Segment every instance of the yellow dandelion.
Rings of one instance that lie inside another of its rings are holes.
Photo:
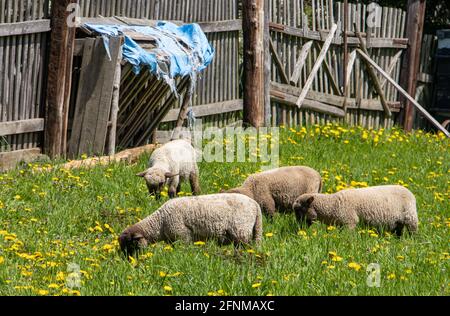
[[[197,246],[201,246],[205,245],[205,242],[201,241],[198,241],[193,244]]]
[[[359,271],[361,269],[361,265],[357,263],[353,262],[352,262],[348,264],[348,267],[357,271]]]
[[[165,287],[164,285],[164,290],[167,292],[172,292],[173,291],[172,287],[171,287],[167,285]]]
[[[270,238],[271,237],[275,236],[274,235],[273,233],[266,233],[265,236]]]
[[[261,287],[262,283],[254,283],[253,285],[252,283],[252,288],[257,288]]]

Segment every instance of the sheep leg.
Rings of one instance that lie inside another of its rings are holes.
[[[395,228],[394,231],[397,236],[400,237],[402,236],[402,234],[404,226],[402,223],[397,223]]]
[[[177,197],[178,192],[179,192],[177,188],[179,187],[180,183],[179,179],[177,176],[170,181],[169,188],[169,196],[171,199]]]
[[[268,199],[261,202],[261,207],[262,211],[266,214],[271,218],[275,215],[276,211],[276,207],[275,202],[273,199]]]
[[[190,184],[192,193],[197,196],[201,194],[201,191],[199,182],[199,178],[197,173],[194,172],[190,174]]]

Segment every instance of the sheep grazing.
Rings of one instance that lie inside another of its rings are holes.
[[[379,228],[384,228],[401,236],[404,227],[406,226],[409,232],[414,234],[418,229],[418,220],[415,197],[409,190],[401,186],[395,185],[382,186],[359,189],[352,189],[344,190],[334,194],[306,194],[299,197],[294,204],[294,210],[298,221],[303,223],[304,219],[310,225],[313,221],[318,220],[329,225],[335,225],[346,226],[353,230],[360,223]]]
[[[256,201],[260,205],[263,212],[273,217],[277,209],[283,211],[292,211],[293,204],[300,195],[307,193],[321,193],[322,181],[320,174],[312,168],[300,166],[293,167],[284,167],[252,175],[248,177],[241,187],[236,188],[226,191],[226,193],[238,193],[246,195]]]
[[[173,198],[177,196],[181,189],[181,182],[189,179],[191,188],[194,195],[199,195],[201,191],[199,183],[199,173],[196,158],[196,151],[188,141],[182,139],[170,142],[155,150],[150,157],[149,169],[136,175],[144,178],[150,194],[154,194],[159,200],[161,192],[166,184],[169,186],[169,197]]]
[[[144,248],[148,245],[160,241],[172,242],[179,240],[187,242],[204,241],[208,239],[217,239],[220,245],[224,245],[232,243],[236,245],[247,244],[254,242],[259,243],[262,238],[262,218],[260,206],[253,200],[244,195],[236,194],[218,194],[195,197],[187,197],[170,200],[154,213],[138,223],[126,229],[119,238],[119,243],[122,250],[127,256],[132,255],[138,250]]]

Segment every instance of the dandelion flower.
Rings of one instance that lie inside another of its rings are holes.
[[[172,292],[173,291],[172,287],[166,285],[165,287],[164,285],[164,290],[167,292]]]
[[[205,245],[205,242],[201,241],[198,241],[193,244],[197,246],[201,246]]]
[[[252,283],[252,288],[258,288],[263,284],[261,283],[254,283],[253,285]]]
[[[348,267],[357,271],[359,271],[361,269],[361,265],[357,263],[353,262],[352,262],[348,264]]]
[[[273,233],[266,233],[265,236],[270,238],[271,237],[275,236],[274,235]]]

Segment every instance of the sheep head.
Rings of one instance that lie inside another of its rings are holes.
[[[141,173],[137,174],[137,176],[144,178],[146,182],[148,190],[150,195],[154,195],[159,200],[161,196],[161,192],[163,189],[168,179],[175,177],[176,175],[169,172],[166,172],[158,168],[151,168]]]
[[[317,213],[312,205],[314,201],[314,196],[307,194],[301,196],[294,202],[293,207],[297,220],[300,223],[306,220],[307,225],[311,225],[313,221],[317,220]]]
[[[144,236],[143,232],[140,228],[135,226],[131,226],[122,233],[119,238],[119,244],[122,251],[127,257],[132,256],[138,251],[148,246],[148,240]]]

